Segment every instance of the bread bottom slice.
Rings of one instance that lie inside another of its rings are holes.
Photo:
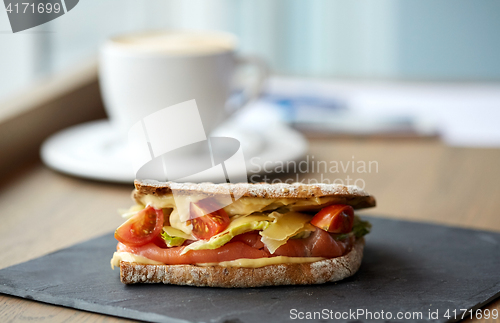
[[[341,257],[326,259],[311,263],[305,263],[270,265],[258,268],[226,267],[216,266],[176,265],[147,265],[120,261],[120,273],[121,281],[126,284],[143,283],[158,283],[182,285],[231,288],[241,288],[284,285],[298,285],[317,284],[338,281],[351,276],[356,273],[361,264],[364,246],[364,238],[356,240],[350,252]]]

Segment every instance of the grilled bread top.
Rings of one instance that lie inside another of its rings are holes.
[[[278,199],[282,198],[303,199],[307,199],[319,197],[334,197],[337,204],[347,204],[352,206],[357,209],[363,208],[374,207],[376,204],[375,198],[357,186],[337,184],[327,184],[279,183],[275,184],[261,183],[254,184],[250,183],[238,183],[234,184],[228,183],[219,184],[209,183],[190,183],[160,182],[153,180],[136,180],[134,183],[135,187],[134,196],[136,200],[145,195],[150,195],[161,196],[174,193],[186,195],[193,194],[212,196],[225,195],[229,193],[233,196],[255,198]]]

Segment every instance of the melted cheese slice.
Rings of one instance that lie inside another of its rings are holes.
[[[114,266],[119,267],[120,265],[120,261],[129,262],[133,262],[141,264],[162,264],[162,263],[155,261],[139,255],[135,255],[131,253],[125,252],[114,252],[113,257],[110,262],[111,263],[111,267],[114,271]]]
[[[256,268],[267,266],[270,265],[274,265],[292,263],[309,263],[319,261],[325,259],[321,257],[292,257],[279,256],[275,257],[254,259],[248,259],[244,258],[231,261],[227,261],[218,263],[207,263],[195,264],[198,266],[210,266],[233,267]]]
[[[337,197],[320,197],[304,199],[284,198],[274,199],[242,197],[223,208],[230,217],[237,215],[248,215],[257,212],[276,209],[280,207],[287,206],[293,211],[301,211],[307,209],[317,209],[335,200]],[[167,208],[178,209],[180,221],[185,221],[189,218],[188,209],[189,202],[194,202],[207,197],[203,195],[176,195],[175,200],[173,194],[168,194],[163,196],[147,195],[143,195],[139,198],[139,202],[144,205],[150,205],[156,208]]]
[[[187,235],[191,236],[192,234],[192,228],[193,228],[192,224],[187,224],[187,222],[181,220],[180,217],[178,210],[174,208],[169,217],[170,226],[183,232]]]
[[[277,212],[269,214],[277,219],[264,230],[260,232],[261,240],[266,246],[272,255],[278,248],[286,243],[288,239],[298,233],[308,224],[311,219],[311,216],[306,214],[295,212],[289,212],[285,214],[281,214]]]
[[[281,256],[277,257],[254,259],[245,259],[245,258],[217,263],[205,263],[195,264],[198,266],[220,266],[225,267],[248,268],[258,268],[270,265],[274,265],[290,263],[309,263],[319,261],[325,259],[320,257],[288,257]],[[120,261],[133,262],[140,264],[163,264],[144,257],[125,252],[115,252],[111,261],[111,265],[112,269],[120,266]]]

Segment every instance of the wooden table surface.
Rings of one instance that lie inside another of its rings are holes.
[[[435,140],[331,139],[312,140],[309,155],[310,160],[327,161],[330,165],[339,164],[339,173],[332,169],[327,173],[315,171],[299,175],[299,179],[334,179],[347,181],[347,175],[352,180],[359,179],[357,184],[366,183],[365,189],[377,197],[378,207],[368,211],[369,215],[430,222],[500,232],[500,149],[450,148]],[[23,262],[92,238],[115,229],[122,221],[116,210],[131,205],[130,193],[133,185],[115,185],[79,179],[56,173],[37,163],[4,179],[0,188],[0,268]],[[9,296],[0,296],[0,321],[97,322],[124,321],[117,318],[44,304]],[[358,172],[363,162],[372,165],[371,173]],[[341,162],[346,166],[349,161],[354,161],[356,166],[353,172],[351,163],[346,173],[342,169]],[[487,307],[500,309],[500,300]],[[296,175],[288,174],[280,177],[285,179]]]

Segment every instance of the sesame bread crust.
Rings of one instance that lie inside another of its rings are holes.
[[[122,282],[126,284],[143,283],[158,283],[207,287],[240,288],[286,285],[296,285],[319,284],[338,281],[354,275],[360,267],[363,255],[364,239],[357,239],[350,252],[341,257],[327,259],[311,263],[270,265],[258,268],[247,268],[212,266],[206,267],[191,265],[146,265],[121,261],[120,266],[120,277]]]
[[[139,201],[142,195],[150,195],[161,196],[170,194],[174,191],[178,194],[203,194],[209,196],[226,195],[228,191],[234,196],[256,198],[266,198],[270,199],[285,198],[305,199],[319,197],[337,197],[335,204],[347,204],[352,206],[357,209],[363,208],[374,207],[376,204],[375,198],[357,186],[336,184],[309,184],[295,183],[291,184],[283,183],[276,184],[260,183],[256,184],[248,183],[240,183],[234,184],[226,183],[222,184],[206,183],[188,183],[160,182],[152,180],[134,180],[135,189],[132,196]]]

